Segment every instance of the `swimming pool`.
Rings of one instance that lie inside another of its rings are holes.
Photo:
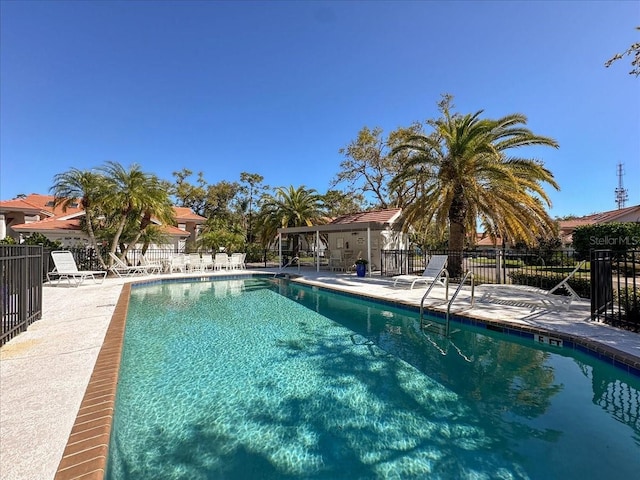
[[[508,338],[486,330],[466,327],[449,339],[421,332],[415,312],[295,284],[252,278],[241,280],[157,284],[132,288],[106,479],[305,478],[564,478],[633,478],[640,470],[640,380],[579,352],[552,347],[534,348],[532,340]]]

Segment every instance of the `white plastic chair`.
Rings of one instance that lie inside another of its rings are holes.
[[[204,271],[204,264],[201,257],[199,253],[190,253],[188,256],[188,270],[191,272],[200,272]]]
[[[143,253],[140,258],[141,258],[141,265],[145,267],[148,273],[154,274],[155,273],[161,273],[163,270],[163,266],[161,262],[156,262],[149,260]]]
[[[214,264],[214,268],[217,270],[223,269],[228,269],[229,267],[229,257],[227,253],[216,253],[215,255]]]
[[[149,274],[149,269],[143,265],[136,265],[132,266],[128,265],[121,259],[116,255],[110,252],[109,251],[109,255],[112,259],[113,263],[109,269],[109,270],[115,274],[120,277],[126,276],[130,276],[136,274]]]
[[[395,287],[398,282],[411,282],[411,288],[412,290],[416,283],[424,283],[428,285],[435,283],[445,286],[443,278],[446,278],[446,268],[448,257],[447,255],[433,255],[430,259],[422,275],[400,275],[396,276],[393,286]]]
[[[184,274],[186,270],[186,259],[184,254],[175,254],[170,258],[169,263],[168,270],[169,268],[169,273],[173,273],[176,270]]]
[[[239,269],[243,268],[243,254],[241,253],[232,253],[230,258],[229,261],[228,268],[231,269]]]
[[[47,273],[47,279],[51,284],[54,277],[57,277],[57,286],[64,278],[71,286],[71,279],[75,282],[77,288],[85,279],[90,278],[96,283],[102,283],[107,274],[107,271],[83,271],[79,270],[71,251],[51,251],[51,257],[54,263],[54,271]],[[96,277],[101,277],[99,282]]]

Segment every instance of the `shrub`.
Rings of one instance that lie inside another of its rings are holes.
[[[47,238],[43,234],[36,232],[25,238],[23,244],[28,245],[41,245],[45,248],[50,249],[59,249],[62,245],[60,241],[52,241]]]
[[[625,252],[640,246],[640,222],[627,222],[625,223],[612,223],[589,225],[577,227],[572,234],[573,240],[573,246],[579,259],[589,259],[590,250],[610,250],[617,253]]]
[[[246,262],[253,262],[251,263],[260,262],[264,262],[264,255],[265,251],[264,247],[260,244],[256,243],[251,243],[246,245],[246,254],[247,252]]]
[[[614,297],[616,302],[624,313],[627,321],[636,323],[640,323],[640,289],[631,287],[624,287],[614,292]]]

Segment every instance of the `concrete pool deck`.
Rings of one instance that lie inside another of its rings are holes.
[[[55,477],[86,391],[124,284],[154,278],[203,277],[229,274],[223,271],[203,274],[150,276],[146,277],[108,278],[101,286],[88,282],[77,288],[45,286],[43,290],[43,317],[0,349],[0,478],[10,480],[47,480]],[[477,303],[470,310],[470,290],[465,286],[452,308],[452,313],[532,330],[542,330],[584,340],[595,348],[622,358],[629,364],[640,369],[640,335],[589,321],[589,303],[585,301],[574,302],[568,312],[550,312],[504,303]],[[394,288],[390,280],[378,277],[359,278],[352,274],[293,270],[303,276],[296,281],[410,305],[419,305],[425,290],[424,286],[410,290],[407,284]],[[443,287],[435,287],[426,303],[429,308],[445,310]],[[269,270],[260,269],[241,273],[268,274]],[[475,294],[477,299],[482,291],[480,286]],[[81,478],[100,478],[95,475]]]

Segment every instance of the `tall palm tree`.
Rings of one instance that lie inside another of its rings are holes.
[[[142,171],[139,165],[133,164],[128,170],[116,162],[108,162],[101,170],[104,174],[107,187],[103,200],[109,211],[117,213],[116,229],[110,249],[111,254],[115,254],[122,234],[128,221],[136,223],[141,234],[145,227],[151,223],[151,217],[154,216],[165,221],[173,219],[173,211],[169,212],[171,205],[169,201],[168,192],[157,178]],[[130,241],[129,245],[135,243]]]
[[[264,245],[269,245],[277,234],[277,228],[305,226],[324,223],[325,214],[320,196],[315,189],[307,189],[303,186],[296,188],[289,186],[288,188],[282,187],[275,188],[275,195],[269,195],[264,198],[258,215],[257,224],[259,231],[259,238]],[[293,237],[293,255],[299,255],[299,247],[298,236]]]
[[[102,257],[100,248],[98,248],[94,230],[94,222],[93,213],[101,197],[104,184],[103,178],[99,174],[89,171],[72,168],[69,171],[55,175],[54,178],[54,185],[50,188],[50,192],[54,195],[54,206],[61,205],[65,213],[71,204],[78,201],[84,210],[85,214],[85,220],[84,224],[92,246],[102,267],[107,268]]]
[[[395,151],[405,151],[410,154],[392,183],[420,180],[418,197],[402,211],[407,224],[416,223],[420,220],[434,221],[441,230],[449,229],[449,249],[460,254],[451,256],[448,266],[453,277],[461,273],[461,253],[468,233],[475,233],[478,220],[492,235],[499,235],[512,241],[521,241],[532,244],[538,236],[544,236],[553,230],[554,223],[544,207],[552,205],[541,184],[546,183],[559,190],[552,174],[540,161],[507,155],[511,149],[527,146],[559,146],[554,139],[536,135],[525,127],[527,119],[523,114],[513,114],[494,120],[480,118],[482,111],[464,116],[450,113],[451,97],[446,96],[440,104],[441,118],[428,122],[434,131],[429,135],[419,134],[412,136],[404,143],[398,146]]]

